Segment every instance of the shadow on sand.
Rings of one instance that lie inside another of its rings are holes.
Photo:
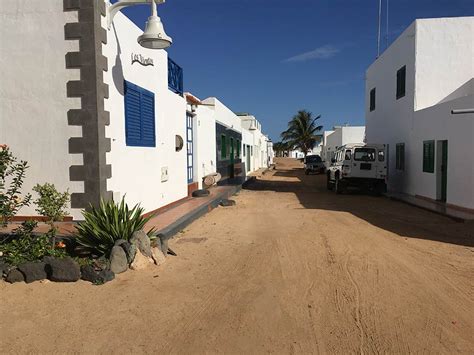
[[[423,239],[465,246],[474,247],[474,224],[470,222],[457,222],[448,217],[443,216],[384,197],[372,196],[359,191],[350,191],[341,195],[337,195],[333,192],[326,189],[326,175],[313,175],[305,176],[302,168],[277,167],[277,169],[271,180],[265,179],[259,179],[247,185],[245,189],[250,190],[295,193],[304,209],[314,209],[346,212],[358,217],[379,228],[395,233],[401,237]]]

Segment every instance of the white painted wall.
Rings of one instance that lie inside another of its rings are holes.
[[[432,106],[442,101],[465,84],[474,77],[474,17],[458,17],[452,18],[420,19],[416,21],[416,70],[415,111]]]
[[[268,166],[272,165],[274,162],[274,158],[275,154],[273,148],[273,142],[267,137],[268,138],[267,142],[267,146],[268,162]]]
[[[112,178],[108,180],[108,189],[114,191],[114,199],[126,195],[126,201],[131,205],[139,203],[148,211],[159,208],[187,196],[186,146],[180,152],[175,152],[175,135],[179,135],[186,141],[186,103],[184,98],[168,90],[167,52],[163,50],[153,50],[140,47],[136,39],[143,32],[123,14],[119,13],[115,17],[112,29],[108,31],[107,45],[103,45],[103,52],[109,62],[109,70],[104,75],[104,80],[109,86],[110,96],[105,105],[105,109],[110,111],[111,121],[110,125],[106,130],[106,135],[112,139],[112,149],[107,158],[108,163],[112,165]],[[126,147],[123,84],[123,79],[155,93],[155,109],[156,147]],[[132,52],[154,60],[154,66],[143,66],[137,63],[131,64]],[[162,168],[168,169],[168,181],[162,181]]]
[[[411,133],[414,117],[415,75],[415,48],[416,22],[413,22],[395,41],[369,68],[366,73],[366,134],[368,143],[388,144],[389,155],[388,160],[388,190],[400,191],[403,186],[410,186],[414,177],[403,173],[395,169],[395,155],[396,143],[407,143]],[[406,64],[406,95],[402,98],[396,100],[396,72]],[[369,112],[369,104],[370,90],[376,87],[376,106],[374,111]],[[414,153],[411,145],[405,144],[405,165],[409,168],[410,158]]]
[[[215,97],[210,97],[202,101],[206,104],[214,107],[215,120],[220,123],[235,131],[240,132],[242,131],[242,127],[240,118],[231,110]]]
[[[197,123],[194,128],[195,149],[195,174],[197,177],[197,181],[199,184],[199,188],[203,187],[202,181],[204,176],[211,174],[216,172],[216,128],[215,113],[213,107],[203,106],[198,106],[196,112]]]
[[[474,90],[471,95],[415,112],[415,120],[414,131],[411,143],[414,153],[410,158],[413,162],[410,166],[411,170],[405,173],[413,172],[416,182],[412,188],[412,193],[433,199],[437,199],[437,181],[440,177],[440,172],[435,164],[435,173],[427,173],[422,171],[423,159],[423,140],[448,140],[448,154],[447,203],[474,209],[474,160],[473,156],[474,148],[474,114],[458,115],[452,115],[450,110],[473,108],[474,104]],[[436,154],[435,162],[439,159]]]
[[[242,160],[245,164],[246,168],[246,172],[247,174],[255,170],[254,165],[254,163],[252,157],[249,158],[251,159],[247,159],[247,146],[253,146],[254,136],[253,138],[253,133],[247,129],[243,127],[242,130]],[[248,161],[250,161],[250,166],[246,166]],[[244,153],[244,148],[245,150],[245,156]]]
[[[331,160],[334,156],[335,152],[337,148],[350,143],[364,143],[365,133],[365,126],[340,126],[336,127],[335,126],[333,131],[327,131],[323,133],[323,138],[324,146],[321,150],[322,155],[323,154],[322,158],[325,163],[326,167],[329,167],[331,163]]]
[[[348,127],[343,127],[341,128],[342,134],[342,144],[340,145],[343,145],[351,143],[362,143],[364,142],[365,134],[365,126],[346,126]]]
[[[331,156],[330,152],[328,152],[327,147],[327,140],[328,136],[334,132],[334,130],[329,130],[331,131],[325,131],[323,132],[323,136],[321,152],[321,157],[324,162],[330,162]]]
[[[448,203],[470,208],[474,208],[472,188],[473,175],[471,166],[459,171],[459,167],[465,166],[466,151],[472,151],[473,134],[472,115],[452,116],[449,112],[453,107],[474,107],[472,79],[474,75],[473,67],[474,17],[416,20],[403,33],[368,69],[366,75],[366,109],[367,143],[389,144],[388,190],[437,199],[438,186],[436,174],[422,173],[422,145],[424,140],[448,140]],[[407,69],[406,86],[406,96],[396,100],[396,73],[405,64]],[[395,170],[396,143],[405,143],[405,171]],[[370,90],[376,86],[376,107],[374,111],[369,111]]]
[[[68,126],[67,111],[72,108],[80,108],[80,99],[68,99],[66,93],[66,81],[79,79],[79,70],[65,69],[65,56],[68,51],[78,51],[78,41],[64,41],[64,25],[69,22],[77,22],[77,12],[63,12],[63,0],[38,1],[24,0],[1,0],[0,11],[0,89],[0,144],[5,143],[9,145],[13,153],[20,159],[28,161],[29,167],[23,191],[28,193],[36,183],[54,183],[59,191],[83,192],[83,182],[69,182],[69,166],[74,165],[82,165],[82,155],[72,155],[68,153],[68,138],[81,135],[81,128]],[[22,215],[38,215],[33,204],[18,213]],[[82,217],[79,210],[68,210],[74,218]]]

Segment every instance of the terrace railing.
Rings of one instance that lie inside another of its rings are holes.
[[[168,56],[168,86],[170,90],[182,96],[184,91],[183,88],[183,69],[170,58]]]

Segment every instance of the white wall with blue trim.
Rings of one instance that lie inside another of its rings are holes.
[[[111,151],[107,157],[107,163],[112,165],[112,177],[107,181],[108,189],[114,191],[114,198],[118,199],[126,195],[126,201],[130,204],[141,203],[147,212],[154,210],[186,197],[187,193],[187,178],[186,147],[177,152],[175,148],[175,137],[179,134],[186,141],[186,103],[184,98],[168,90],[168,61],[167,52],[163,50],[152,50],[141,47],[136,39],[143,32],[124,15],[119,12],[114,19],[113,27],[108,31],[108,40],[102,51],[109,61],[109,70],[104,75],[104,80],[109,86],[109,99],[106,100],[105,107],[110,113],[110,125],[107,129],[107,137],[111,138]],[[135,98],[129,99],[130,92],[134,95],[140,95],[144,98],[154,97],[154,122],[150,122],[149,115],[144,112],[150,109],[150,104]],[[154,132],[149,131],[154,125]]]

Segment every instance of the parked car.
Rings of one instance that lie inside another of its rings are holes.
[[[331,160],[331,164],[327,171],[327,187],[330,191],[334,189],[337,193],[341,193],[349,187],[354,187],[366,189],[374,191],[379,194],[386,192],[386,184],[387,170],[385,154],[387,146],[379,144],[347,144],[337,149],[335,153],[335,157]]]
[[[307,156],[304,162],[305,172],[306,175],[309,175],[311,173],[324,173],[325,169],[325,166],[320,156],[318,155],[309,155],[311,156]]]

